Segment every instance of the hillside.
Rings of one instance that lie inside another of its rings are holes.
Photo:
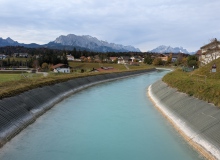
[[[201,67],[193,72],[195,73],[193,74],[205,75],[210,79],[219,79],[220,77],[220,59],[218,59],[210,63],[203,67]],[[211,67],[215,64],[217,66],[216,73],[212,73],[209,71],[213,68]]]
[[[217,59],[209,64],[191,72],[185,72],[181,70],[183,69],[178,69],[170,73],[163,77],[163,81],[173,88],[176,88],[181,92],[187,93],[189,96],[193,96],[205,101],[212,103],[217,106],[220,107],[220,80],[219,82],[220,74],[220,68],[219,70],[220,64],[220,59]],[[217,72],[215,73],[211,73],[210,71],[214,63],[216,64],[217,68]]]

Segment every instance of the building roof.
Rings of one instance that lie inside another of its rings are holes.
[[[110,57],[111,60],[115,60],[119,57]]]
[[[64,66],[68,67],[68,65],[59,63],[59,64],[54,65],[52,68],[54,69],[62,67],[66,67]]]
[[[215,38],[212,42],[201,47],[201,49],[203,49],[210,46],[214,44],[220,44],[220,41],[219,41]]]
[[[162,57],[167,57],[169,56],[161,53],[157,56]]]

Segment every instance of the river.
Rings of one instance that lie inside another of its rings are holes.
[[[50,110],[42,116],[33,124],[28,127],[4,146],[0,151],[0,159],[3,160],[195,160],[203,158],[186,143],[173,128],[169,123],[153,105],[146,95],[148,86],[165,75],[168,71],[160,71],[110,82],[100,84],[86,89],[76,93],[56,105]]]

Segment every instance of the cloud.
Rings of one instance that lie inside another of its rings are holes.
[[[18,41],[25,42],[34,42],[43,44],[53,40],[60,35],[65,35],[71,33],[78,35],[90,35],[109,42],[119,43],[125,45],[134,45],[144,51],[152,49],[160,45],[182,46],[192,51],[197,49],[211,38],[215,37],[219,39],[219,25],[218,16],[220,13],[218,6],[220,6],[220,1],[216,0],[183,0],[150,0],[146,1],[142,0],[126,0],[122,1],[110,0],[103,1],[99,0],[56,0],[52,1],[46,0],[38,0],[26,1],[22,0],[18,2],[15,0],[0,0],[0,8],[1,12],[0,17],[1,20],[0,27],[1,32],[0,37],[10,37]]]

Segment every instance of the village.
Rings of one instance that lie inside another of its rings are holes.
[[[2,53],[0,51],[0,71],[22,71],[41,72],[46,72],[51,71],[57,73],[70,73],[76,71],[78,68],[79,72],[92,71],[98,72],[109,71],[114,70],[116,65],[126,67],[124,68],[128,69],[133,66],[149,65],[160,66],[169,66],[167,67],[178,66],[188,68],[190,68],[185,71],[190,71],[199,67],[207,64],[220,57],[220,43],[217,39],[213,39],[210,43],[203,46],[193,55],[186,54],[182,53],[159,53],[143,52],[111,53],[96,53],[84,51],[73,51],[53,50],[47,49],[42,52],[42,50],[37,50],[40,54],[35,53],[21,52],[12,53],[15,49],[10,50],[10,52]]]
[[[92,56],[85,56],[83,55],[79,57],[75,57],[75,56],[71,54],[53,55],[58,59],[57,63],[51,63],[47,60],[44,61],[45,55],[40,54],[38,55],[33,55],[26,53],[15,53],[10,55],[6,54],[0,54],[0,67],[1,71],[4,70],[27,70],[34,69],[38,71],[52,71],[56,72],[69,73],[79,66],[83,64],[94,64],[90,69],[94,71],[103,71],[115,69],[110,65],[118,65],[118,66],[122,65],[129,70],[129,66],[152,65],[163,65],[163,66],[172,64],[177,66],[183,63],[189,55],[188,54],[180,53],[176,54],[168,53],[163,54],[161,53],[118,53],[117,52],[118,56],[108,56],[107,54],[103,53]],[[107,67],[102,67],[103,64],[109,66]],[[98,63],[98,68],[97,66]]]

